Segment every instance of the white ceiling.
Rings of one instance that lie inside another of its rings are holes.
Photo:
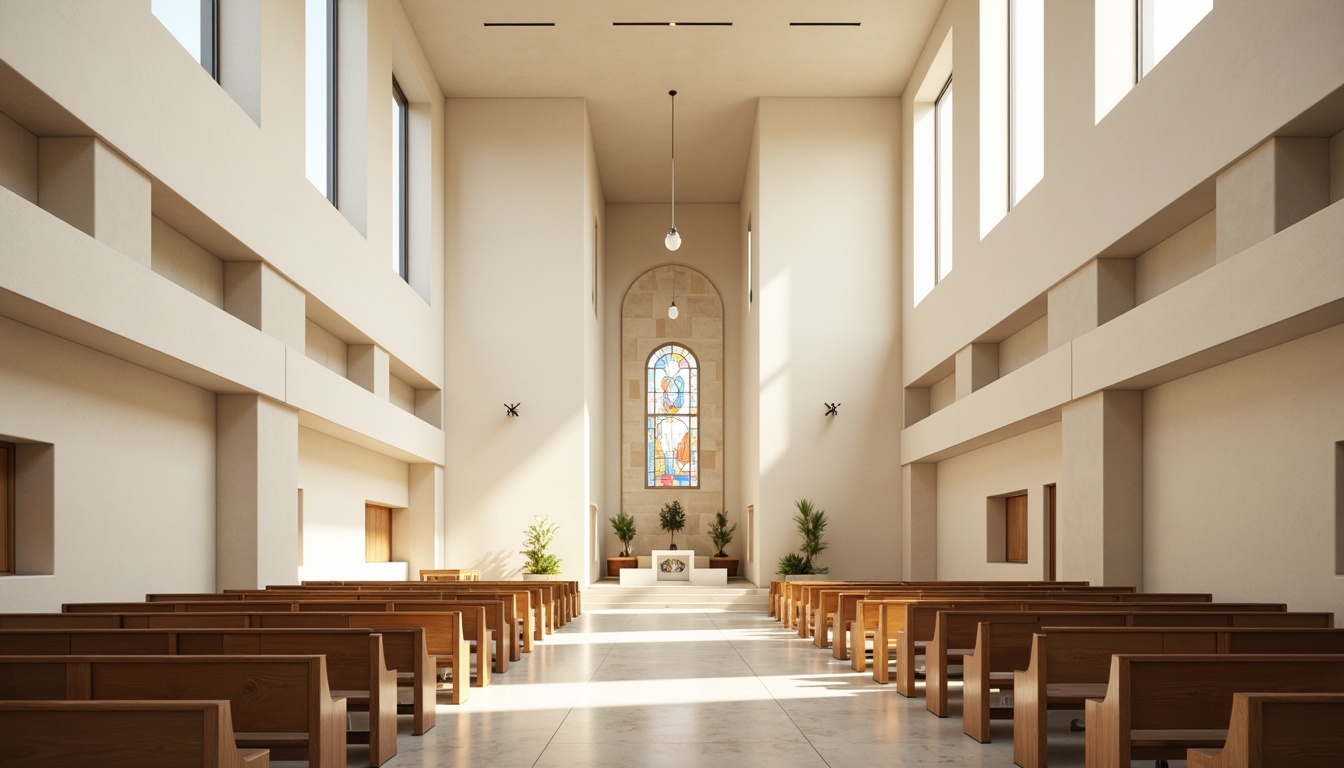
[[[669,89],[676,89],[677,200],[684,202],[738,202],[741,194],[758,97],[899,97],[944,0],[483,0],[401,0],[442,89],[447,97],[585,97],[603,189],[608,202],[666,202],[670,188]],[[731,22],[732,26],[614,26],[613,22]],[[553,27],[485,27],[487,23],[551,22]],[[861,25],[790,27],[790,22],[857,22]]]

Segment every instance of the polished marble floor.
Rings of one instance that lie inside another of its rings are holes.
[[[477,766],[500,768],[535,766],[619,766],[816,768],[847,766],[1012,766],[1011,721],[994,722],[994,743],[982,745],[961,733],[959,690],[952,693],[952,718],[938,719],[925,710],[923,698],[907,699],[796,636],[762,613],[705,612],[586,612],[484,689],[472,689],[470,701],[460,706],[439,705],[437,727],[422,736],[412,736],[403,717],[398,753],[386,768]],[[1068,734],[1068,717],[1081,715],[1063,712],[1052,733],[1051,766],[1082,766],[1082,734]],[[367,765],[364,748],[351,747],[351,766]]]

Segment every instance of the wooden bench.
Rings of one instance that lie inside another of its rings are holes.
[[[238,746],[270,750],[272,758],[307,760],[311,768],[346,766],[346,701],[332,696],[328,687],[325,660],[323,656],[0,656],[0,696],[7,700],[159,700],[164,699],[229,700]]]
[[[1344,631],[1332,628],[1333,614],[1316,614],[1321,628],[1249,628],[1244,626],[1203,628],[1143,627],[1112,628],[1052,627],[1032,636],[1026,665],[1013,673],[1013,722],[1014,763],[1025,768],[1040,768],[1046,764],[1048,741],[1047,710],[1082,709],[1087,699],[1104,696],[1110,676],[1112,656],[1117,653],[1172,654],[1197,652],[1253,654],[1258,653],[1306,653],[1335,652],[1343,640]],[[1237,614],[1240,624],[1254,619],[1271,622],[1282,614]],[[968,722],[965,731],[974,738],[989,735]],[[977,673],[968,666],[964,693],[978,685],[969,678]],[[991,659],[1000,653],[999,637],[994,637],[990,665],[999,666]],[[998,635],[1012,632],[1012,628],[991,627]]]
[[[1187,750],[1188,768],[1338,768],[1344,761],[1344,694],[1298,693],[1238,693],[1234,694],[1227,739],[1223,748]]]
[[[269,768],[269,750],[236,748],[229,701],[183,700],[179,701],[0,701],[0,765],[4,767],[49,768],[90,765],[94,755],[99,768]]]
[[[369,712],[368,730],[347,730],[347,742],[369,744],[371,766],[381,765],[396,754],[397,713],[397,676],[385,663],[384,642],[388,637],[368,629],[217,629],[147,630],[129,629],[107,630],[0,630],[0,656],[29,655],[325,655],[329,686],[334,696],[346,698],[348,711]]]
[[[368,614],[398,612],[396,603],[368,600],[281,600],[270,600],[128,603],[122,614],[142,613],[135,610],[146,605],[161,606],[174,609],[157,608],[153,613],[160,615],[196,615],[213,614],[234,615],[323,613],[328,614]],[[438,603],[427,602],[400,607],[415,613],[454,612],[462,614],[461,629],[471,655],[477,658],[472,684],[480,688],[489,684],[492,670],[507,671],[509,656],[498,657],[495,652],[497,631],[502,631],[504,620],[502,601],[458,601]],[[189,626],[218,627],[212,620],[171,620],[148,623],[141,617],[134,625],[173,628]],[[438,663],[440,667],[455,669],[449,657],[457,646],[451,641],[444,643],[431,643],[442,649]],[[64,607],[70,612],[78,612],[96,606],[111,606],[114,611],[123,604],[68,604]],[[270,626],[330,626],[329,624],[287,623],[281,622]],[[414,626],[413,622],[383,622],[380,626]],[[360,623],[347,623],[343,626],[368,627],[375,620],[367,619]],[[250,620],[240,626],[260,626],[257,620]]]
[[[1344,655],[1139,655],[1121,654],[1113,656],[1105,699],[1087,699],[1085,707],[1085,739],[1087,768],[1128,768],[1134,759],[1184,759],[1189,749],[1222,747],[1226,742],[1235,692],[1317,692],[1344,693]]]
[[[1230,620],[1225,614],[1236,612],[1286,612],[1286,604],[1256,603],[1205,603],[1087,602],[1070,599],[1017,601],[985,599],[941,603],[937,601],[883,601],[879,608],[879,626],[883,642],[874,641],[874,679],[881,684],[889,681],[891,649],[895,649],[897,664],[897,692],[910,698],[916,695],[915,661],[932,638],[938,611],[945,610],[1063,611],[1067,610],[1137,612],[1148,614],[1174,614],[1165,619],[1159,617],[1143,620],[1143,626],[1227,626]],[[1197,614],[1209,614],[1202,619]]]

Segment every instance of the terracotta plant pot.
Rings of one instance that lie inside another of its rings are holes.
[[[630,557],[610,557],[606,559],[607,567],[607,576],[610,578],[620,578],[620,568],[636,568],[638,563],[637,558],[633,556]]]

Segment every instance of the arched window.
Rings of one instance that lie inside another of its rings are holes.
[[[646,458],[647,476],[646,487],[699,487],[698,402],[698,369],[695,356],[689,349],[677,344],[669,344],[658,348],[649,357],[646,364],[647,374],[646,404],[647,442]]]

